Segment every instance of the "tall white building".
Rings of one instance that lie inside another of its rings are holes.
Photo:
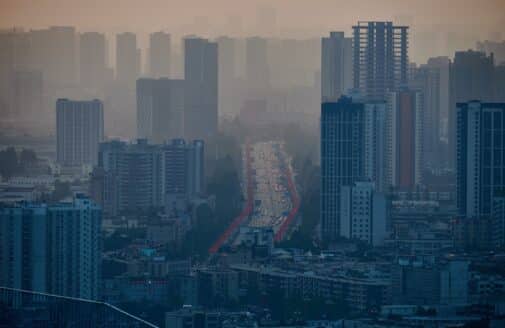
[[[386,237],[388,209],[388,205],[385,195],[380,193],[375,192],[373,183],[369,182],[357,182],[352,185],[341,187],[340,200],[340,236],[352,239],[360,240],[368,243],[374,246],[381,245]]]
[[[352,38],[345,37],[343,32],[330,32],[330,36],[322,38],[321,43],[322,48],[321,55],[321,98],[323,102],[330,101],[337,101],[340,96],[344,94],[353,87],[353,65]]]
[[[103,141],[104,134],[103,104],[100,100],[82,101],[76,101],[65,99],[58,99],[56,103],[56,123],[57,145],[57,161],[60,165],[67,166],[96,165],[98,158],[98,149],[99,143]]]

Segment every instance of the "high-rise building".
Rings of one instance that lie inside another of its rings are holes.
[[[100,100],[82,101],[76,101],[65,99],[58,99],[56,103],[56,123],[57,149],[57,162],[64,166],[96,165],[98,158],[98,148],[104,137],[103,105]]]
[[[321,212],[321,236],[323,240],[329,241],[334,240],[341,236],[340,225],[340,208],[341,186],[350,185],[364,178],[364,143],[363,139],[364,133],[364,105],[360,103],[355,103],[349,98],[342,97],[336,102],[322,103],[321,108]]]
[[[188,143],[180,139],[175,139],[170,143],[162,145],[148,144],[146,139],[142,139],[133,144],[116,141],[107,142],[100,145],[100,151],[98,167],[100,174],[93,175],[101,180],[102,189],[97,187],[92,197],[103,206],[105,216],[115,216],[136,211],[145,211],[158,208],[167,210],[170,206],[174,196],[182,196],[188,198],[202,194],[204,190],[204,168],[203,164],[204,148],[203,142],[198,140]]]
[[[186,139],[206,139],[216,134],[218,127],[218,48],[217,43],[209,42],[208,40],[196,37],[188,37],[184,39],[184,55],[185,91],[185,100],[184,131]]]
[[[123,84],[134,87],[136,79],[140,76],[141,58],[140,50],[137,46],[136,34],[129,32],[125,32],[117,35],[116,38],[116,80]]]
[[[375,192],[373,182],[357,182],[352,185],[341,187],[340,204],[340,232],[342,237],[363,241],[371,245],[376,246],[381,245],[386,237],[388,206],[385,195],[380,193]]]
[[[352,66],[353,55],[352,48],[352,38],[345,37],[343,32],[330,32],[330,36],[322,38],[321,65],[321,98],[323,102],[336,101],[344,94],[353,87]]]
[[[79,70],[80,82],[81,86],[98,88],[98,86],[103,86],[104,80],[107,70],[107,45],[105,35],[97,32],[87,32],[80,35],[79,65],[80,63]]]
[[[171,51],[171,39],[170,34],[161,31],[150,34],[149,49],[149,73],[150,77],[155,78],[166,78],[170,77]]]
[[[445,56],[440,56],[434,57],[428,59],[426,66],[430,68],[437,69],[439,74],[439,88],[440,86],[439,97],[440,102],[439,106],[440,110],[439,111],[440,121],[439,125],[440,133],[439,132],[440,138],[447,142],[447,136],[449,109],[449,73],[450,59]]]
[[[493,200],[495,196],[501,196],[505,187],[505,103],[493,103],[473,101],[457,104],[457,202],[459,214],[462,218],[483,220],[491,217],[493,210]]]
[[[456,154],[457,142],[456,131],[457,127],[456,112],[456,104],[459,102],[467,102],[472,100],[493,101],[494,81],[493,77],[494,65],[493,55],[487,56],[481,52],[477,52],[472,50],[455,52],[454,59],[450,66],[450,97],[449,120],[449,128],[448,132],[449,142],[449,164],[453,169],[456,165]]]
[[[43,79],[41,71],[26,71],[16,70],[11,73],[10,86],[11,91],[10,94],[10,111],[13,117],[21,118],[25,120],[34,120],[37,116],[41,115],[41,110],[43,106]]]
[[[247,88],[247,99],[265,99],[267,91],[269,90],[270,84],[270,72],[268,63],[267,40],[259,37],[251,37],[246,39],[245,60],[245,68]]]
[[[408,26],[396,26],[391,22],[358,22],[358,25],[353,26],[353,87],[361,92],[368,100],[377,100],[382,101],[386,98],[387,92],[390,92],[401,86],[405,86],[408,81]]]
[[[30,30],[32,53],[37,55],[33,59],[34,69],[41,71],[45,80],[52,86],[66,86],[71,85],[77,81],[77,39],[74,27],[58,26],[53,26],[48,29],[36,30]]]
[[[422,141],[423,159],[423,167],[434,166],[440,166],[444,156],[441,152],[440,137],[440,97],[441,69],[437,67],[431,67],[427,65],[422,66],[414,69],[410,81],[410,88],[422,93],[424,106],[422,114],[423,126],[423,137]]]
[[[389,191],[391,184],[388,168],[390,167],[389,163],[391,156],[390,152],[389,125],[387,108],[385,102],[369,102],[364,104],[363,154],[364,170],[364,177],[373,183],[376,191],[384,193]]]
[[[422,146],[423,126],[423,117],[424,99],[422,93],[414,90],[403,89],[399,91],[389,93],[387,102],[388,122],[388,133],[390,158],[388,163],[389,167],[387,168],[390,179],[390,185],[401,190],[412,191],[414,188],[422,183],[422,174],[423,152]]]
[[[101,251],[100,247],[101,209],[95,204],[85,197],[79,195],[70,203],[47,204],[43,203],[25,203],[0,208],[0,285],[17,289],[30,290],[86,299],[99,299]]]
[[[219,112],[223,115],[228,115],[233,116],[238,114],[238,108],[240,108],[240,103],[236,101],[239,98],[237,94],[237,75],[236,77],[237,40],[229,37],[224,36],[216,39],[218,46],[218,62],[219,72],[218,76],[219,84],[218,88],[219,96]]]
[[[164,78],[158,79],[143,79],[137,79],[137,135],[139,138],[146,139],[154,143],[162,143],[168,140],[176,138],[182,138],[184,135],[185,84],[184,80],[173,80]]]

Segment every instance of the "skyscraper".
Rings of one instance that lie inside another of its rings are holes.
[[[423,114],[424,102],[423,93],[416,91],[407,89],[403,89],[399,91],[389,93],[387,102],[388,110],[388,136],[390,148],[389,150],[390,154],[388,173],[390,177],[390,185],[401,190],[411,191],[418,185],[422,184],[422,171],[423,151],[422,147],[423,133]]]
[[[140,49],[137,48],[136,34],[129,32],[121,33],[116,36],[116,80],[128,86],[134,86],[136,80],[139,76],[140,72],[141,58]]]
[[[80,34],[79,69],[79,73],[81,86],[98,88],[99,85],[103,86],[107,68],[106,65],[107,61],[106,57],[107,53],[107,45],[105,35],[97,32],[88,32]]]
[[[340,208],[341,186],[350,185],[364,177],[364,143],[363,139],[364,133],[364,105],[360,103],[355,103],[349,98],[342,97],[336,102],[322,103],[321,108],[321,218],[321,236],[323,240],[330,241],[334,240],[341,236]]]
[[[163,78],[159,79],[137,79],[137,134],[139,138],[145,138],[155,143],[162,143],[165,141],[176,138],[180,138],[184,136],[184,116],[185,84],[184,80],[174,80]]]
[[[205,39],[194,37],[188,37],[184,39],[184,53],[185,91],[185,100],[184,131],[186,139],[205,139],[216,134],[218,127],[218,48],[217,43],[210,42]]]
[[[219,90],[219,113],[226,115],[234,115],[238,114],[238,109],[240,105],[236,101],[239,95],[237,95],[237,85],[236,74],[237,40],[226,36],[217,38],[218,48],[218,62],[219,72],[218,76],[219,84],[218,88]]]
[[[440,137],[440,109],[441,73],[441,69],[437,67],[431,67],[427,65],[422,66],[414,69],[409,83],[411,88],[422,93],[424,106],[423,111],[423,138],[422,142],[423,156],[423,167],[441,165],[444,157],[441,152]]]
[[[323,102],[330,101],[337,101],[340,97],[352,88],[352,68],[352,38],[344,37],[344,32],[330,32],[330,37],[322,37],[321,66],[321,98]]]
[[[171,41],[170,34],[161,31],[150,34],[149,49],[149,73],[150,77],[155,78],[159,78],[163,77],[166,78],[170,77],[171,51]]]
[[[481,52],[477,52],[472,50],[455,52],[454,59],[450,66],[450,97],[449,120],[449,162],[450,166],[454,168],[456,164],[456,128],[457,124],[456,119],[456,104],[459,102],[467,102],[472,100],[493,101],[494,81],[493,77],[494,65],[493,55],[487,56]]]
[[[396,26],[391,22],[358,22],[358,25],[353,26],[353,84],[354,88],[360,90],[363,95],[369,100],[385,100],[388,91],[393,91],[400,86],[405,86],[408,81],[408,26]]]
[[[493,209],[493,198],[497,196],[502,197],[505,186],[505,103],[493,103],[473,101],[457,104],[457,203],[460,216],[466,218],[485,219],[491,216]]]
[[[65,166],[96,165],[98,157],[98,145],[104,139],[103,103],[99,100],[83,101],[74,101],[66,99],[58,99],[56,103],[56,123],[57,145],[57,160],[61,165]]]
[[[270,84],[270,73],[268,64],[267,47],[267,40],[259,37],[251,37],[246,39],[245,68],[247,88],[247,100],[261,99],[265,99],[267,91],[269,90]]]
[[[0,285],[15,288],[94,300],[99,298],[101,254],[100,244],[101,209],[87,198],[78,195],[71,203],[59,203],[55,204],[35,203],[19,204],[1,208],[0,213]]]

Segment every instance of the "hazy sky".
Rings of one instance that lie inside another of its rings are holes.
[[[472,45],[477,38],[484,39],[488,38],[501,39],[505,38],[505,0],[322,0],[140,0],[0,0],[0,27],[22,26],[29,28],[38,28],[53,25],[72,25],[83,31],[96,30],[110,33],[127,30],[142,33],[163,29],[177,35],[189,33],[198,33],[210,37],[222,34],[240,35],[265,34],[295,37],[319,36],[330,29],[350,31],[350,27],[359,20],[392,20],[411,25],[412,42],[419,38],[419,43],[411,44],[415,51],[422,53],[427,52],[426,39],[434,38],[434,48],[439,48],[449,41],[462,46]]]

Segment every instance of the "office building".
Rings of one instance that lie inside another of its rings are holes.
[[[153,78],[166,78],[170,77],[171,51],[171,39],[170,34],[160,31],[150,34],[149,45],[149,76]]]
[[[386,98],[387,92],[393,91],[400,86],[405,86],[408,81],[408,26],[396,26],[391,22],[358,22],[358,25],[353,26],[353,87],[359,90],[369,100],[377,100],[382,101]]]
[[[341,236],[350,239],[363,241],[371,245],[376,246],[382,245],[386,237],[386,223],[388,212],[388,207],[385,195],[375,192],[373,183],[369,182],[357,182],[352,185],[341,187],[340,202],[340,228]]]
[[[450,93],[449,126],[449,164],[451,168],[455,168],[457,157],[456,151],[457,145],[457,121],[456,117],[457,113],[457,103],[478,100],[485,102],[494,101],[493,89],[494,91],[493,81],[494,61],[492,55],[488,56],[481,52],[477,52],[472,50],[456,52],[453,61],[450,65]]]
[[[87,299],[99,299],[101,251],[100,247],[101,221],[101,211],[99,207],[88,199],[78,195],[72,202],[68,203],[47,204],[43,203],[21,203],[0,208],[0,285],[13,288]]]
[[[340,226],[340,206],[341,186],[350,185],[364,177],[364,153],[363,149],[364,123],[364,104],[356,103],[349,98],[342,97],[338,102],[322,103],[321,108],[321,230],[322,239],[328,241],[335,240],[341,235]]]
[[[390,180],[390,185],[401,190],[411,191],[422,183],[422,174],[423,152],[422,146],[423,136],[423,119],[424,101],[423,94],[417,91],[405,89],[395,92],[388,93],[387,107],[388,117],[388,136],[390,148],[389,151],[390,155],[388,173]]]
[[[147,139],[151,142],[156,143],[162,143],[168,140],[176,138],[180,138],[184,136],[184,116],[185,84],[184,80],[173,80],[164,78],[158,79],[147,79],[143,78],[137,80],[137,134],[138,138]]]
[[[82,87],[93,88],[103,87],[107,71],[107,43],[104,34],[93,32],[88,32],[80,34],[79,67],[79,73],[80,83]]]
[[[345,37],[343,32],[330,32],[330,37],[322,37],[321,44],[322,48],[321,55],[321,98],[323,102],[336,101],[344,94],[353,87],[352,66],[353,55],[352,48],[352,38]]]
[[[188,37],[184,39],[184,52],[185,96],[184,105],[185,109],[184,122],[184,133],[186,139],[206,139],[216,134],[218,127],[218,50],[217,43],[210,42],[205,39],[194,37]]]
[[[493,210],[493,201],[496,196],[501,196],[505,186],[505,103],[491,103],[475,101],[457,104],[457,202],[459,215],[463,218],[485,219],[491,217]]]
[[[95,188],[92,196],[94,200],[101,204],[107,217],[147,211],[151,209],[160,209],[171,210],[172,202],[176,196],[182,196],[188,199],[204,192],[204,168],[203,164],[204,148],[203,142],[196,140],[191,143],[186,144],[184,140],[176,139],[169,143],[163,145],[148,144],[146,139],[141,139],[132,144],[116,141],[107,142],[100,145],[99,162],[94,177],[99,181],[94,181],[102,188]]]
[[[104,136],[103,104],[100,100],[82,101],[77,101],[65,99],[58,99],[56,103],[56,115],[57,161],[60,165],[66,166],[96,165],[98,157],[98,147]]]
[[[116,80],[121,83],[128,86],[134,86],[136,79],[140,76],[141,58],[140,49],[137,48],[136,34],[129,32],[125,32],[116,35]]]

